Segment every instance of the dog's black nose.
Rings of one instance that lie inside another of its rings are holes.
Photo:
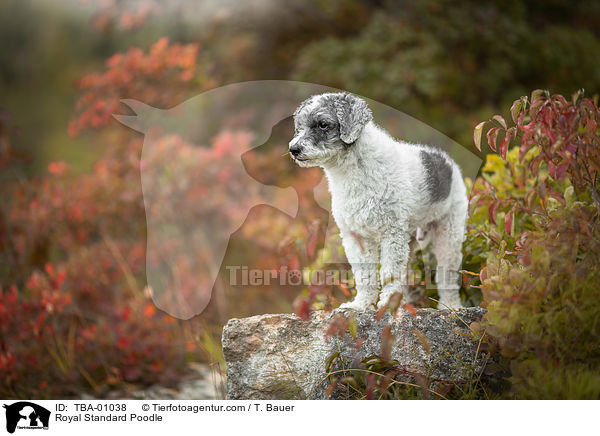
[[[297,145],[294,145],[289,148],[289,152],[295,157],[299,157],[297,156],[300,155],[301,151],[301,147]]]

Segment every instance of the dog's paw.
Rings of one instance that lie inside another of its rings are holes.
[[[398,302],[397,298],[399,297],[402,302],[406,302],[405,301],[404,293],[399,293],[395,291],[390,291],[392,292],[382,292],[376,306],[378,310],[381,309],[390,303],[390,300],[394,300],[394,304],[398,304]]]
[[[383,307],[387,305],[388,301],[388,299],[381,299],[377,302],[376,307],[379,310],[383,308]]]
[[[345,310],[346,309],[353,310],[362,311],[374,308],[373,304],[372,304],[362,301],[353,300],[353,301],[348,302],[344,303],[339,306],[339,309]]]

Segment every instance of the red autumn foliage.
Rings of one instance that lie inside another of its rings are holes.
[[[2,197],[9,200],[0,204],[0,270],[2,274],[0,309],[2,320],[0,343],[0,396],[12,398],[47,398],[78,395],[86,390],[100,396],[125,384],[175,383],[185,371],[185,361],[209,357],[199,349],[197,328],[212,336],[226,318],[265,311],[266,304],[289,305],[298,289],[282,288],[274,299],[274,288],[258,288],[239,294],[234,304],[224,304],[223,290],[213,298],[202,320],[181,322],[158,310],[145,289],[145,264],[156,260],[146,252],[146,213],[140,183],[140,158],[142,146],[139,136],[109,121],[123,98],[132,97],[163,108],[177,104],[193,93],[213,87],[215,82],[203,76],[197,56],[199,46],[172,44],[161,38],[147,53],[137,47],[111,57],[101,72],[85,75],[77,85],[82,92],[69,128],[71,134],[94,130],[91,140],[110,144],[90,173],[77,174],[63,161],[49,163],[47,174],[23,181],[11,181],[2,185]],[[158,166],[168,158],[176,167],[180,182],[164,194],[181,200],[178,215],[202,213],[188,218],[219,223],[239,220],[247,211],[234,201],[240,191],[250,203],[254,192],[241,185],[239,154],[248,149],[253,136],[247,132],[221,131],[208,144],[191,144],[174,134],[165,134],[143,164]],[[256,208],[233,240],[260,269],[277,269],[280,264],[299,270],[316,255],[317,243],[318,223],[308,226],[316,214],[307,212],[305,221],[292,222],[267,208]],[[179,295],[190,295],[213,286],[175,251],[171,253],[180,279]],[[259,167],[270,161],[263,154],[245,154],[245,165]],[[0,144],[9,144],[13,130],[0,123]],[[14,153],[6,152],[0,158],[15,161]],[[185,204],[201,204],[200,209],[185,208]],[[232,250],[232,262],[236,262],[237,251]],[[288,240],[289,248],[276,242]],[[308,190],[299,183],[298,191]],[[282,156],[277,148],[271,154]]]
[[[70,135],[75,135],[87,128],[100,128],[112,120],[112,115],[119,112],[121,99],[132,98],[143,100],[148,104],[163,107],[168,107],[180,102],[187,97],[191,89],[200,92],[215,86],[214,82],[202,76],[202,71],[197,65],[198,44],[170,44],[167,37],[163,37],[152,46],[147,54],[139,48],[131,47],[126,53],[113,55],[105,62],[106,72],[85,74],[77,83],[77,88],[83,91],[75,106],[77,113],[69,124],[68,131]],[[168,83],[168,87],[161,86]]]
[[[510,110],[514,125],[509,127],[499,115],[489,121],[497,124],[507,143],[498,149],[498,155],[489,155],[482,176],[474,182],[471,198],[469,237],[479,237],[487,255],[480,272],[471,277],[480,280],[483,303],[489,310],[483,321],[472,325],[472,330],[483,339],[483,347],[502,356],[506,367],[497,372],[511,374],[512,394],[519,398],[596,398],[600,389],[600,384],[596,375],[599,362],[596,347],[598,335],[594,326],[600,312],[597,299],[600,240],[598,221],[600,217],[600,137],[598,133],[600,111],[595,101],[585,97],[580,90],[569,100],[561,95],[551,95],[548,91],[535,90],[531,95],[516,100]],[[577,376],[579,384],[569,384]]]

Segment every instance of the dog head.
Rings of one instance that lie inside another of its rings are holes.
[[[372,114],[365,101],[355,96],[345,93],[328,93],[314,96],[301,103],[294,115],[295,134],[289,145],[289,153],[298,164],[305,167],[322,166],[337,158],[349,148],[359,137],[367,123],[372,120]]]

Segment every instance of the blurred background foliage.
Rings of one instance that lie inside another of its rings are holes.
[[[92,391],[96,396],[121,386],[175,383],[185,372],[185,361],[221,361],[213,343],[228,317],[292,310],[298,287],[260,287],[241,292],[226,287],[214,295],[204,316],[183,323],[155,309],[145,284],[145,220],[139,170],[142,136],[119,125],[110,115],[128,112],[118,101],[130,97],[161,108],[170,108],[204,91],[235,82],[266,79],[297,80],[331,86],[371,98],[417,118],[472,150],[473,126],[497,112],[508,118],[512,101],[538,87],[567,96],[582,87],[590,97],[600,91],[600,2],[550,0],[470,1],[420,0],[408,2],[343,0],[168,1],[142,0],[4,0],[0,5],[0,165],[2,201],[0,205],[0,397],[48,398]],[[234,263],[239,252],[249,254],[260,268],[315,266],[315,246],[322,242],[323,210],[300,197],[300,215],[290,222],[268,210],[257,210],[230,242],[227,258]],[[481,238],[468,238],[464,268],[478,275],[489,254],[490,244]],[[304,290],[304,296],[326,308],[351,296],[351,288],[345,285],[324,290]],[[304,173],[294,186],[299,194],[309,192],[316,185],[314,173]],[[211,159],[218,159],[224,138],[247,138],[225,133],[208,146]],[[481,293],[466,280],[462,295],[473,305],[481,302]],[[259,236],[267,227],[277,233],[279,244],[265,244]],[[265,165],[266,156],[254,156],[255,165]],[[306,300],[297,300],[296,309],[306,310]]]
[[[97,70],[112,54],[127,51],[131,46],[146,49],[164,35],[174,42],[199,44],[199,72],[214,80],[214,86],[247,80],[290,78],[333,86],[370,97],[414,116],[464,144],[470,145],[470,130],[477,120],[511,103],[513,99],[538,87],[565,94],[582,87],[593,93],[599,89],[598,60],[600,17],[600,2],[574,1],[460,1],[419,0],[415,2],[294,0],[283,3],[274,1],[224,2],[147,1],[7,0],[0,7],[0,36],[5,43],[0,58],[0,91],[5,107],[17,119],[34,123],[35,129],[22,129],[17,145],[33,152],[36,158],[30,169],[40,171],[50,160],[66,158],[84,170],[101,154],[95,147],[85,147],[85,140],[68,138],[64,127],[78,92],[72,85],[84,72]]]

